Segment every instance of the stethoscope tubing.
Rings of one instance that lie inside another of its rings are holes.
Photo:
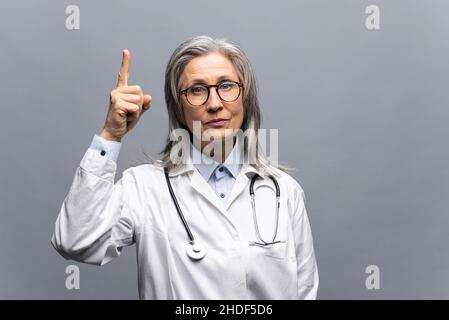
[[[185,218],[183,214],[171,185],[170,180],[168,174],[168,169],[164,167],[164,172],[166,179],[169,191],[172,198],[174,204],[177,210],[178,214],[181,219],[189,238],[191,243],[193,243],[195,239]]]
[[[275,186],[276,190],[276,206],[275,211],[276,209],[275,220],[275,226],[273,236],[271,241],[265,241],[262,237],[259,230],[258,223],[257,215],[255,205],[255,197],[254,186],[255,182],[260,176],[256,174],[252,177],[250,185],[251,206],[253,214],[253,218],[255,226],[256,233],[258,238],[261,242],[252,242],[252,244],[260,246],[266,246],[281,242],[279,241],[275,241],[277,235],[279,218],[280,198],[280,189],[277,180],[272,176],[268,176],[273,182]]]

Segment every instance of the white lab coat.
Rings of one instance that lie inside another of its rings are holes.
[[[70,190],[63,203],[55,225],[52,243],[56,250],[67,259],[98,265],[104,265],[119,255],[122,248],[136,243],[138,270],[138,286],[140,299],[316,299],[318,284],[318,274],[312,240],[312,235],[305,206],[303,189],[291,176],[278,170],[281,175],[278,179],[281,193],[280,215],[277,239],[286,241],[266,247],[251,246],[248,242],[257,240],[254,224],[249,193],[250,177],[258,171],[250,165],[243,165],[230,194],[226,207],[192,164],[186,164],[170,174],[172,185],[180,206],[196,240],[201,242],[207,249],[207,255],[201,261],[192,261],[186,254],[185,248],[189,239],[170,196],[162,169],[151,164],[146,164],[124,170],[121,180],[114,184],[116,163],[92,149],[88,149],[77,170]],[[275,220],[275,198],[274,187],[269,179],[258,179],[255,186],[258,224],[263,238],[267,241],[272,237]]]

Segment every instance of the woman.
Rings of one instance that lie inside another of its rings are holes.
[[[115,184],[116,163],[122,139],[136,124],[141,116],[151,105],[151,95],[144,95],[140,86],[128,86],[130,52],[125,49],[116,89],[111,91],[109,108],[104,127],[95,137],[77,169],[72,186],[62,206],[56,222],[52,243],[56,250],[66,258],[91,264],[104,265],[119,255],[123,247],[136,244],[138,267],[139,295],[141,299],[315,299],[318,286],[318,275],[309,223],[305,207],[303,190],[293,178],[265,157],[257,141],[257,134],[260,124],[260,112],[253,72],[245,55],[238,46],[225,40],[201,36],[186,41],[175,50],[167,66],[165,78],[165,96],[169,117],[169,135],[162,159],[125,170],[120,180]]]

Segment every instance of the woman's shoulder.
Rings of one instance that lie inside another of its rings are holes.
[[[290,173],[278,167],[272,166],[269,168],[275,173],[275,177],[278,179],[281,184],[287,186],[285,187],[289,189],[287,190],[296,194],[299,193],[300,195],[304,195],[304,191],[300,182]]]
[[[142,181],[146,180],[153,181],[156,179],[159,179],[163,177],[164,171],[163,167],[155,163],[151,163],[143,163],[136,165],[130,167],[123,171],[123,178],[130,178],[136,181]]]

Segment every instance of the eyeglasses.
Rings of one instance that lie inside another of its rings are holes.
[[[241,89],[243,86],[243,84],[235,81],[227,80],[219,83],[215,85],[204,85],[200,84],[194,85],[190,87],[180,91],[180,95],[181,94],[185,95],[188,102],[193,106],[197,107],[205,104],[208,99],[210,95],[210,88],[214,87],[220,99],[226,102],[232,102],[238,99],[241,93]]]

